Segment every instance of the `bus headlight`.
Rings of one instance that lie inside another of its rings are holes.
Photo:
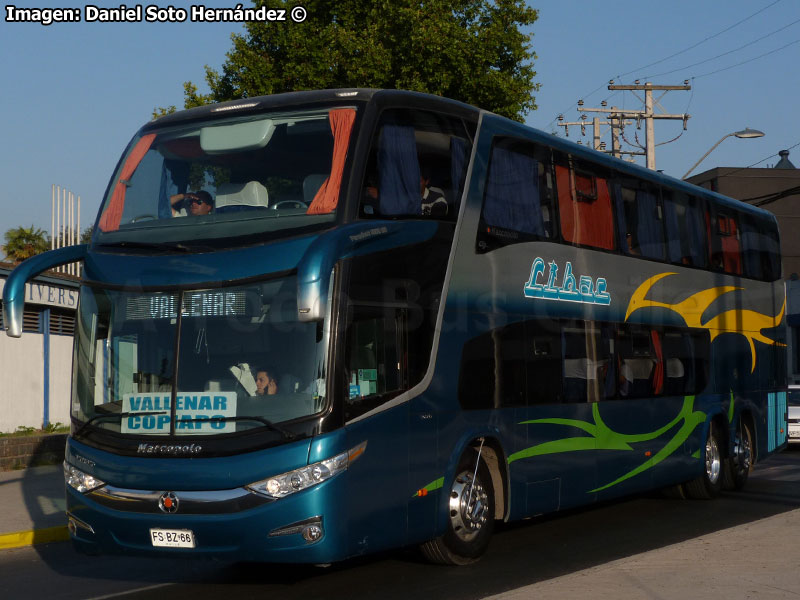
[[[344,470],[364,452],[366,445],[366,441],[348,451],[322,461],[250,484],[246,486],[250,491],[275,499],[279,499],[294,493],[314,486],[335,476]]]
[[[84,472],[69,464],[65,461],[63,464],[64,475],[66,483],[80,493],[85,493],[104,485],[104,482]]]

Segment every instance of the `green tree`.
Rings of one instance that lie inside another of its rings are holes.
[[[84,229],[80,236],[78,244],[88,244],[91,242],[91,238],[93,233],[93,224]]]
[[[44,252],[50,249],[50,242],[48,234],[43,230],[32,225],[28,229],[22,226],[6,231],[5,236],[5,244],[2,248],[5,256],[13,262],[18,263],[37,254]]]
[[[536,57],[530,45],[531,34],[524,31],[536,21],[538,13],[520,0],[380,0],[373,2],[358,0],[309,0],[302,5],[308,10],[305,22],[246,22],[243,34],[232,34],[233,45],[220,72],[206,66],[206,81],[211,93],[202,95],[192,82],[184,83],[185,108],[233,99],[301,90],[347,87],[365,87],[403,89],[431,93],[463,101],[517,120],[536,108],[533,92],[538,90],[533,62]],[[296,3],[288,0],[253,0],[254,6],[291,10]],[[154,117],[169,113],[171,108],[154,110]]]

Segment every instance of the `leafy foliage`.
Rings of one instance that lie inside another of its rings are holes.
[[[531,34],[523,32],[536,21],[538,14],[522,0],[379,0],[375,2],[307,0],[307,19],[300,24],[289,21],[282,23],[247,22],[244,34],[232,36],[233,45],[220,73],[206,66],[206,80],[211,93],[202,95],[191,81],[184,84],[185,108],[233,99],[301,90],[352,87],[403,89],[430,93],[460,100],[517,120],[536,108],[533,92],[538,90],[533,63],[535,55],[530,45]],[[253,0],[254,5],[290,10],[295,3],[284,0]],[[171,112],[170,108],[154,110],[154,117]]]
[[[28,229],[22,226],[8,230],[5,234],[5,244],[2,248],[5,256],[13,262],[18,263],[37,254],[44,252],[50,249],[50,242],[48,234],[43,230],[32,225]]]
[[[93,234],[93,225],[86,227],[80,235],[79,244],[88,244],[91,242],[91,238]]]

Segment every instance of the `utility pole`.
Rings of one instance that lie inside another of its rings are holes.
[[[620,118],[634,118],[638,121],[645,120],[646,141],[645,146],[646,166],[650,169],[656,170],[654,122],[655,119],[663,119],[682,120],[684,131],[687,127],[687,122],[691,115],[686,114],[655,113],[654,108],[657,103],[660,107],[660,100],[670,91],[687,91],[692,89],[687,80],[683,85],[653,85],[650,81],[640,85],[638,80],[632,85],[615,85],[612,80],[608,86],[608,90],[634,91],[645,91],[644,110],[638,111],[625,111],[614,115]],[[654,89],[665,92],[654,101],[653,95]],[[612,112],[608,109],[591,109],[591,112]]]
[[[624,154],[644,154],[640,152],[622,152],[619,141],[620,137],[620,128],[625,125],[632,125],[633,121],[624,121],[618,118],[611,118],[605,121],[601,121],[597,116],[592,119],[592,128],[593,139],[592,148],[598,151],[609,153],[613,156],[620,158]],[[565,122],[563,115],[559,115],[557,125],[565,127],[565,136],[569,138],[569,126],[581,126],[581,135],[585,136],[586,132],[587,118],[585,114],[581,116],[582,121],[572,122]],[[611,126],[612,138],[612,148],[610,152],[605,149],[605,143],[600,141],[602,136],[601,130],[601,126]],[[591,109],[584,109],[590,112]]]

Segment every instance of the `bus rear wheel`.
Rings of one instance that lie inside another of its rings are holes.
[[[725,460],[723,474],[723,488],[729,490],[741,490],[745,485],[753,466],[753,451],[752,434],[749,426],[744,421],[740,419],[733,445],[733,455]]]
[[[424,543],[421,548],[423,554],[430,562],[452,565],[465,565],[477,561],[486,551],[493,531],[495,508],[491,476],[485,462],[473,449],[462,456],[450,487],[447,506],[448,512],[447,529],[444,535]]]
[[[712,499],[718,495],[722,486],[722,480],[723,462],[719,437],[716,426],[712,423],[709,429],[704,447],[702,448],[701,457],[704,463],[703,473],[694,479],[685,483],[685,489],[689,497],[695,499]]]

